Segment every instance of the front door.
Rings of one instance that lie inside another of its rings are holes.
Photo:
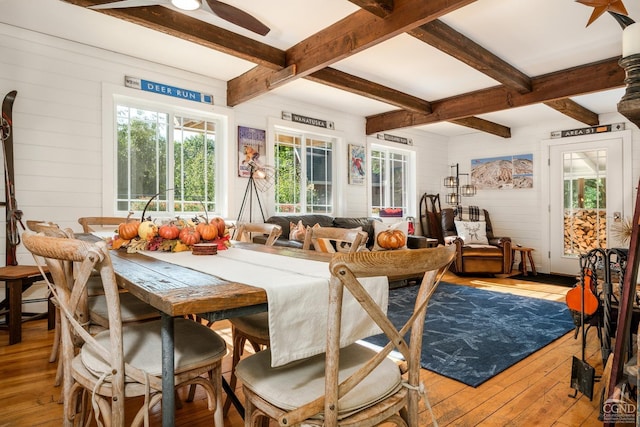
[[[550,273],[574,275],[579,274],[579,255],[595,248],[619,247],[620,243],[612,231],[613,224],[619,224],[624,214],[623,181],[623,137],[615,134],[597,135],[599,139],[584,142],[562,143],[550,146],[550,175],[549,179],[550,189],[549,197],[550,209]]]

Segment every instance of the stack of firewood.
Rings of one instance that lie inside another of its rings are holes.
[[[583,253],[595,248],[606,248],[606,210],[584,209],[585,210],[565,211],[564,220],[564,241],[565,253],[569,254],[573,253],[576,254]]]

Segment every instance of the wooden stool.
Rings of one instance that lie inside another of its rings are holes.
[[[531,265],[531,270],[532,275],[537,275],[534,261],[532,255],[533,248],[524,247],[512,246],[512,257],[515,261],[515,251],[519,251],[520,255],[520,268],[522,275],[526,276],[528,275],[527,266],[527,257]]]
[[[21,342],[22,306],[22,294],[37,281],[44,280],[37,266],[25,265],[17,265],[11,266],[0,267],[0,281],[5,281],[6,285],[6,291],[5,300],[0,303],[0,310],[7,311],[6,316],[6,321],[9,331],[9,345]],[[51,330],[54,324],[54,318],[55,312],[50,301],[48,301],[48,312],[44,314],[34,315],[28,320],[33,320],[47,315],[49,321],[48,325]]]

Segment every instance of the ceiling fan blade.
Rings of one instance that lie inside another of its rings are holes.
[[[107,9],[122,8],[137,7],[159,5],[164,4],[168,2],[168,0],[125,0],[121,1],[117,1],[98,5],[90,6],[89,9],[96,9],[94,10]]]
[[[217,0],[203,0],[209,7],[210,11],[219,17],[234,24],[263,36],[267,34],[271,29],[257,19],[249,14],[235,7]]]

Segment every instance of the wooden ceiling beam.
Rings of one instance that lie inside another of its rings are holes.
[[[422,114],[401,110],[393,111],[367,117],[366,131],[368,135],[406,127],[412,127],[474,116],[563,98],[623,87],[625,75],[624,71],[618,64],[619,58],[612,58],[532,78],[532,91],[525,94],[500,86],[468,93],[453,97],[431,102],[432,114]]]
[[[490,77],[507,87],[522,93],[530,92],[532,85],[529,77],[483,47],[439,20],[435,20],[407,32],[407,33],[424,42],[455,58]]]
[[[93,10],[96,12],[108,15],[176,37],[246,60],[272,70],[279,70],[286,67],[286,56],[284,51],[252,39],[215,26],[162,6],[149,6],[129,8]],[[68,3],[84,7],[110,2],[111,0],[106,1],[86,0],[62,0]]]
[[[431,113],[431,107],[429,102],[427,101],[382,85],[377,84],[372,82],[332,68],[328,67],[315,72],[306,77],[306,79],[320,83],[339,89],[360,95],[386,103],[411,111],[428,114]]]
[[[394,9],[394,0],[349,0],[350,2],[371,13],[381,18],[387,17]]]
[[[351,55],[376,45],[410,29],[423,24],[476,1],[474,0],[433,0],[426,2],[422,0],[395,0],[393,13],[382,19],[363,9],[359,10],[293,46],[286,51],[286,66],[296,64],[297,72],[295,78],[305,77]],[[227,99],[230,106],[236,105],[267,92],[269,88],[265,83],[272,71],[261,69],[266,67],[259,66],[249,72],[228,81]],[[255,77],[261,81],[255,82]]]
[[[545,101],[544,104],[574,119],[591,126],[595,126],[599,124],[599,115],[571,100],[567,98],[563,99]]]
[[[449,122],[473,129],[498,136],[504,138],[511,138],[511,132],[510,128],[493,122],[476,117],[466,117],[468,118],[454,119]]]
[[[421,26],[408,31],[407,33],[457,59],[486,74],[507,86],[522,92],[528,92],[531,88],[530,78],[519,71],[460,33],[438,20],[435,20]],[[453,120],[453,123],[506,138],[510,138],[511,133],[509,128],[499,124],[475,117],[469,117]],[[388,16],[391,12],[374,1],[360,0],[349,0],[353,3],[381,18]],[[395,104],[393,104],[411,111],[420,112]]]
[[[316,33],[288,49],[286,57],[287,65],[297,63],[299,75],[305,76],[328,66],[340,60],[390,39],[415,27],[424,24],[462,7],[475,2],[475,0],[396,0],[393,13],[382,19],[364,10],[359,10]]]

